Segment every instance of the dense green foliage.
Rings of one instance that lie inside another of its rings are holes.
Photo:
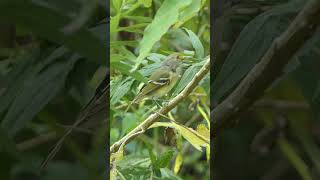
[[[31,1],[7,0],[1,0],[0,5],[0,148],[0,179],[41,179],[45,180],[54,179],[66,180],[73,179],[95,179],[105,177],[105,160],[106,124],[102,124],[102,120],[106,120],[105,116],[93,117],[90,121],[74,131],[72,138],[67,138],[65,145],[57,155],[40,174],[39,171],[40,165],[55,143],[76,120],[81,110],[93,96],[96,88],[106,75],[107,53],[107,25],[106,21],[108,8],[105,1],[90,1],[74,0],[70,1],[42,0]]]
[[[320,129],[319,124],[319,83],[319,31],[316,31],[311,39],[307,41],[285,68],[283,75],[276,80],[264,93],[264,94],[252,108],[237,119],[240,123],[233,129],[226,129],[218,135],[215,165],[214,178],[227,180],[236,179],[254,180],[259,179],[319,179],[320,175],[319,164],[320,160],[319,147],[320,140],[318,134]],[[214,73],[214,78],[212,86],[212,93],[216,104],[223,102],[230,93],[256,64],[270,47],[275,38],[285,31],[307,1],[301,0],[293,0],[253,1],[240,1],[234,4],[229,4],[225,1],[214,1],[216,15],[213,21],[214,37],[214,53],[217,57]],[[268,77],[268,72],[263,75]]]
[[[203,65],[210,53],[210,16],[209,1],[189,0],[184,1],[176,0],[131,0],[125,1],[113,0],[111,9],[110,34],[110,71],[111,75],[110,106],[111,110],[110,117],[110,145],[119,140],[141,123],[152,113],[159,109],[154,101],[144,101],[139,104],[135,104],[126,112],[127,107],[137,94],[152,72],[158,68],[167,55],[177,52],[193,57],[190,65],[185,71],[180,81],[167,97],[163,97],[164,101],[170,100],[183,90]],[[128,144],[111,155],[110,161],[112,168],[110,175],[115,179],[209,179],[209,153],[210,149],[207,144],[194,135],[200,133],[209,139],[209,133],[208,129],[209,124],[209,74],[207,74],[193,93],[184,100],[159,123],[133,139]],[[170,123],[168,117],[180,123],[178,124]],[[199,130],[192,131],[186,127]],[[158,102],[162,105],[166,103]]]

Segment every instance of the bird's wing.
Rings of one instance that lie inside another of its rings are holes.
[[[133,101],[134,102],[138,102],[140,101],[142,97],[146,96],[150,93],[153,92],[161,87],[166,85],[169,83],[170,79],[170,73],[160,73],[156,72],[151,76],[150,77],[148,83],[144,86],[140,92]],[[159,72],[162,70],[158,70]]]

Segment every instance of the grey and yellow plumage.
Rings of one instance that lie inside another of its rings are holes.
[[[183,69],[181,60],[179,58],[179,54],[175,53],[168,56],[160,67],[154,72],[151,75],[148,82],[134,99],[128,107],[129,108],[131,104],[135,103],[139,103],[141,100],[146,99],[156,99],[161,97],[165,95],[172,90],[172,89],[178,81],[182,74]]]

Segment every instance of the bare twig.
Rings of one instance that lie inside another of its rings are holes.
[[[38,136],[28,140],[22,142],[16,145],[18,150],[20,151],[24,151],[32,148],[33,147],[34,147],[47,142],[49,141],[57,138],[57,133],[55,132],[49,132],[49,133]]]
[[[258,64],[251,70],[230,95],[211,112],[214,116],[217,122],[217,132],[212,136],[215,136],[224,128],[229,125],[236,116],[243,112],[253,104],[255,100],[263,94],[264,90],[270,86],[275,79],[282,75],[284,68],[299,49],[303,46],[305,42],[311,38],[320,22],[320,0],[309,0],[301,11],[293,21],[285,32],[277,38],[276,38]]]
[[[107,117],[107,111],[105,110],[108,106],[107,97],[109,96],[108,94],[109,84],[105,85],[107,86],[103,86],[103,88],[99,87],[99,91],[96,92],[96,94],[89,102],[84,108],[78,119],[76,121],[68,130],[59,140],[54,147],[50,152],[46,159],[42,162],[40,169],[43,169],[47,164],[56,154],[60,149],[64,141],[71,133],[74,129],[87,120],[92,118],[97,115],[101,113],[106,119]]]
[[[306,102],[292,101],[287,100],[269,99],[262,99],[257,101],[253,104],[253,108],[268,108],[282,110],[309,110],[310,108],[309,104],[305,103]]]
[[[185,88],[183,91],[170,101],[167,105],[160,109],[159,113],[154,113],[152,114],[144,121],[134,129],[121,139],[115,143],[110,147],[110,153],[114,153],[118,150],[120,146],[124,145],[129,142],[139,134],[135,134],[141,131],[141,129],[148,129],[151,125],[159,120],[161,116],[158,114],[166,114],[170,111],[180,102],[192,92],[193,90],[198,84],[203,77],[209,72],[210,68],[210,58],[208,58],[203,66],[200,70],[194,77],[191,81]]]

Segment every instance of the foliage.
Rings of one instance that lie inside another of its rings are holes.
[[[317,135],[319,127],[319,72],[315,67],[319,67],[319,30],[297,53],[286,67],[283,74],[265,91],[263,96],[251,107],[250,111],[237,118],[242,121],[236,128],[225,131],[219,134],[215,164],[217,168],[214,174],[215,178],[234,179],[319,179],[320,175],[319,162],[319,139]],[[213,27],[216,32],[212,35],[215,37],[214,52],[217,58],[215,63],[214,78],[212,86],[213,98],[216,104],[224,101],[249,71],[256,65],[275,39],[286,29],[307,1],[301,0],[294,0],[254,1],[241,2],[221,8],[220,14],[214,21]],[[228,173],[231,168],[234,173]],[[214,4],[218,4],[217,0]]]
[[[156,110],[154,101],[144,101],[138,105],[134,105],[126,111],[127,107],[137,94],[153,71],[159,68],[166,56],[174,52],[180,52],[186,56],[193,57],[189,66],[174,89],[164,99],[171,99],[181,92],[203,65],[209,53],[210,41],[209,1],[204,0],[200,1],[192,0],[183,1],[173,0],[148,0],[144,1],[138,0],[120,1],[114,0],[111,7],[110,36],[111,79],[110,96],[111,100],[110,111],[111,123],[110,144],[114,143],[123,137],[145,120],[151,114]],[[177,107],[159,122],[155,124],[143,133],[133,139],[125,146],[120,146],[119,150],[111,155],[110,162],[111,168],[110,175],[115,179],[193,179],[198,177],[202,179],[209,179],[208,161],[210,148],[208,135],[210,124],[206,119],[209,115],[209,73],[201,82],[197,89],[184,101],[179,103]],[[168,119],[175,120],[175,122],[168,122]],[[202,128],[196,129],[200,123]]]
[[[106,128],[94,124],[104,118],[97,118],[82,128],[81,133],[77,130],[76,137],[68,139],[66,145],[58,155],[58,160],[49,163],[46,169],[39,173],[40,163],[47,155],[55,142],[76,119],[81,110],[93,96],[96,88],[106,75],[107,40],[106,30],[108,26],[106,22],[108,8],[105,1],[85,1],[75,0],[66,2],[62,1],[46,1],[40,0],[30,1],[5,0],[0,2],[0,20],[1,24],[0,35],[0,131],[1,168],[0,179],[92,179],[105,176],[103,159],[105,138],[103,134]]]

